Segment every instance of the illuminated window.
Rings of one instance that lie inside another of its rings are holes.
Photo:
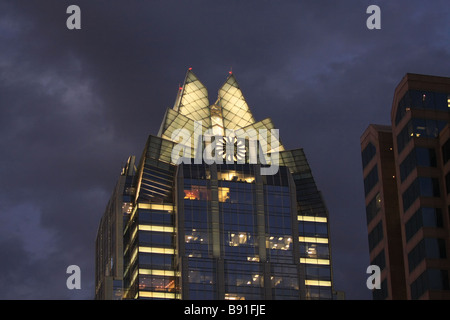
[[[328,243],[328,238],[313,237],[309,237],[299,236],[299,241],[302,242],[322,243]]]
[[[260,262],[260,260],[259,256],[248,256],[247,259],[247,261],[258,262]]]
[[[328,265],[330,264],[330,260],[328,259],[323,259],[305,258],[300,258],[300,263],[311,264],[324,265]]]
[[[149,290],[157,292],[175,292],[175,281],[174,277],[157,276],[151,275],[139,275],[139,290]]]
[[[329,251],[328,244],[312,243],[300,243],[300,252],[302,257],[313,258],[329,258]]]
[[[219,187],[218,190],[218,198],[219,202],[226,202],[230,200],[230,194],[229,196],[230,189],[227,187]]]
[[[229,241],[228,242],[229,246],[237,246],[247,244],[251,244],[251,238],[252,238],[250,234],[245,232],[241,232],[237,233],[230,232],[228,233],[228,237]]]
[[[271,276],[271,279],[272,287],[285,288],[289,288],[297,290],[299,289],[298,280],[296,277],[286,276]]]
[[[253,176],[244,175],[243,173],[235,171],[225,171],[227,172],[222,172],[218,173],[218,178],[219,180],[223,180],[237,182],[243,182],[252,183],[255,181],[255,177]]]
[[[225,300],[245,300],[245,297],[242,297],[237,294],[231,293],[225,293]]]
[[[292,237],[290,236],[269,236],[267,237],[266,238],[266,248],[280,250],[289,250],[291,246],[292,242]]]
[[[187,230],[185,237],[185,242],[188,243],[196,243],[207,244],[208,242],[208,233],[204,231],[199,231],[195,229],[193,229],[192,232],[188,232]]]
[[[185,194],[184,199],[195,200],[211,200],[210,194],[210,190],[205,186],[196,186],[192,185],[190,190],[186,190],[185,188],[184,192]]]
[[[305,280],[305,285],[318,286],[332,287],[331,286],[331,281],[312,280],[311,280]]]
[[[139,297],[147,298],[151,298],[170,299],[175,299],[175,295],[174,293],[160,292],[155,292],[139,291]]]

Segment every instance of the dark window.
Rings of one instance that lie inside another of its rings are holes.
[[[371,265],[376,265],[379,267],[381,271],[385,268],[386,264],[385,253],[384,249],[371,261]]]
[[[146,231],[139,231],[139,244],[142,245],[147,245],[159,247],[172,247],[173,245],[173,237],[171,233],[162,232]]]
[[[418,177],[418,178],[411,183],[411,184],[402,195],[403,201],[403,210],[406,211],[413,203],[419,196],[430,197],[440,197],[439,183],[438,179],[434,178],[426,177]]]
[[[435,93],[435,104],[436,110],[440,110],[448,112],[448,107],[449,103],[448,102],[450,99],[450,95],[449,95],[446,93]]]
[[[373,299],[374,300],[383,300],[387,298],[388,294],[387,280],[386,279],[381,282],[381,288],[379,289],[375,289],[372,291]]]
[[[408,143],[412,137],[421,138],[436,138],[447,123],[447,121],[442,121],[430,119],[426,119],[414,118],[409,121],[397,136],[398,153],[400,153]]]
[[[376,153],[376,148],[370,141],[369,143],[362,152],[362,160],[363,168],[365,168],[375,155]]]
[[[400,132],[397,137],[398,154],[399,153],[400,155],[401,152],[413,136],[414,135],[413,131],[412,122],[411,119]]]
[[[414,149],[416,154],[417,164],[418,166],[427,167],[436,167],[437,164],[436,159],[436,153],[434,149],[432,148],[427,148],[417,147]]]
[[[411,102],[409,94],[407,91],[398,104],[396,117],[395,122],[396,125],[399,125],[398,124],[406,114],[406,113],[411,107]]]
[[[425,257],[425,245],[424,240],[422,240],[409,252],[408,257],[409,272],[411,273],[417,266]]]
[[[398,104],[395,122],[396,126],[399,123],[409,109],[420,109],[437,110],[448,111],[448,99],[449,97],[447,93],[430,92],[424,91],[413,90],[409,90],[401,99]]]
[[[369,234],[368,238],[369,242],[369,249],[370,251],[374,249],[379,242],[383,239],[383,231],[382,222],[380,221]]]
[[[378,181],[378,176],[377,165],[374,166],[374,167],[368,174],[364,180],[365,195],[367,196],[367,195],[377,183]]]
[[[450,173],[448,173],[445,177],[445,181],[447,192],[448,195],[450,192]]]
[[[320,237],[327,236],[328,232],[327,224],[326,223],[306,222],[299,222],[299,230],[300,234],[307,236],[318,236]],[[279,218],[278,217],[274,217],[273,216],[274,220],[279,220]]]
[[[447,270],[432,269],[428,269],[420,275],[411,285],[411,298],[415,300],[420,298],[427,290],[449,290],[449,279]]]
[[[414,148],[410,153],[403,161],[400,165],[400,177],[402,182],[407,178],[409,174],[413,171],[417,164],[415,152]]]
[[[428,286],[427,275],[426,271],[420,275],[411,285],[411,298],[414,300],[419,298],[426,291]]]
[[[450,139],[446,141],[442,147],[442,152],[444,166],[447,163],[450,158]]]
[[[172,255],[163,254],[149,253],[139,253],[139,264],[143,266],[144,268],[165,269],[170,269],[173,267],[172,260]]]
[[[165,211],[153,210],[139,209],[138,212],[139,220],[142,224],[142,222],[154,225],[173,225],[173,216],[174,215],[169,212]]]
[[[410,91],[411,103],[412,101],[412,107],[416,109],[434,109],[434,93],[430,92],[418,91]]]
[[[402,196],[403,202],[403,210],[406,211],[420,194],[420,189],[418,180],[416,178],[411,184],[405,191]]]
[[[412,272],[425,258],[434,259],[446,258],[446,253],[445,242],[443,239],[431,238],[424,238],[412,249],[408,255],[409,272]]]
[[[434,178],[424,177],[419,177],[418,180],[419,180],[420,188],[420,194],[421,196],[430,197],[439,197],[440,195],[439,184],[438,179]]]
[[[439,208],[422,207],[422,212],[423,226],[426,227],[443,227],[443,223],[442,210]]]
[[[330,280],[331,278],[331,271],[329,266],[308,265],[308,263],[305,267],[306,279],[315,279]]]
[[[416,233],[419,230],[423,227],[443,227],[442,212],[440,208],[421,207],[415,212],[411,218],[407,221],[405,225],[406,241],[409,241]]]
[[[448,271],[446,270],[432,269],[428,269],[427,272],[428,273],[429,287],[430,290],[449,290],[449,282]]]
[[[377,193],[374,198],[370,201],[366,208],[366,212],[367,224],[369,224],[373,219],[374,218],[381,208],[381,198],[379,193]]]

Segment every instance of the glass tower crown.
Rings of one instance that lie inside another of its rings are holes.
[[[270,118],[256,122],[234,76],[231,72],[222,86],[214,103],[210,104],[207,89],[189,68],[172,108],[167,108],[157,136],[150,135],[133,176],[133,199],[127,204],[128,208],[123,214],[123,299],[333,299],[333,288],[328,219],[328,211],[313,178],[308,162],[302,149],[286,150],[280,141],[278,133]],[[215,162],[206,161],[204,152],[213,145]],[[269,175],[263,171],[276,163],[277,169]],[[258,157],[251,157],[256,149]]]

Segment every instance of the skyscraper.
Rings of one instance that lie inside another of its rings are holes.
[[[97,237],[96,298],[103,299],[121,295],[123,299],[224,299],[234,300],[255,299],[333,299],[333,293],[328,212],[302,149],[286,150],[280,141],[278,132],[269,118],[259,121],[254,119],[235,77],[231,72],[222,86],[214,103],[210,103],[207,89],[189,68],[172,108],[167,109],[157,136],[150,135],[138,164],[134,166],[134,156],[130,158],[123,170],[101,222]]]
[[[450,197],[450,138],[449,126],[450,120],[450,78],[413,74],[406,74],[395,90],[391,113],[391,126],[370,125],[361,137],[361,143],[368,235],[371,264],[380,266],[381,272],[381,289],[373,291],[374,299],[450,299],[449,277],[450,265]]]

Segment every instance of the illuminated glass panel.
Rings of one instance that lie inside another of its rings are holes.
[[[224,124],[225,128],[232,129],[237,129],[245,127],[253,123],[254,121],[253,115],[252,115],[236,80],[234,75],[230,75],[224,85],[220,88],[219,93],[219,97],[218,104],[222,107],[223,111],[223,116]]]
[[[235,135],[240,138],[244,138],[251,141],[257,141],[259,145],[260,150],[269,153],[280,152],[285,150],[283,145],[282,145],[280,137],[272,137],[272,133],[271,129],[276,129],[270,118],[268,118],[261,121],[253,123],[245,127],[236,130]],[[251,155],[251,151],[252,152],[258,151],[253,149],[248,149],[246,156],[248,160]],[[272,138],[276,144],[272,146]],[[246,143],[249,144],[248,140]],[[259,156],[259,152],[257,155]]]
[[[218,196],[219,202],[228,202],[230,199],[230,189],[227,187],[219,187],[218,190]]]
[[[160,292],[155,292],[139,291],[138,297],[141,298],[151,298],[170,299],[175,299],[176,295],[174,293]]]
[[[302,221],[317,222],[322,222],[326,223],[327,222],[327,218],[325,217],[307,216],[298,216],[298,221]]]
[[[305,284],[307,285],[316,286],[325,286],[330,287],[331,285],[331,281],[312,280],[305,280]]]
[[[204,122],[206,127],[211,127],[209,102],[207,89],[195,75],[192,71],[188,71],[186,78],[176,103],[173,110],[177,111],[193,120],[202,121]]]
[[[300,242],[304,242],[319,243],[328,243],[328,238],[312,237],[308,237],[300,236],[299,239]]]
[[[185,189],[184,191],[184,195],[185,193],[184,199],[193,200],[211,200],[211,190],[206,187],[208,186],[203,186],[193,185],[189,188],[191,189]]]
[[[329,248],[328,244],[312,243],[302,243],[304,242],[300,243],[300,254],[302,257],[309,258],[320,258],[327,259],[330,257],[329,252]]]
[[[173,270],[166,270],[148,269],[139,269],[139,274],[148,275],[167,276],[175,276],[175,271]]]
[[[174,254],[174,250],[173,248],[169,248],[151,247],[141,247],[143,246],[139,247],[139,252],[146,253],[151,253],[168,254]]]
[[[230,170],[228,171],[222,171],[218,173],[218,180],[224,180],[228,181],[241,182],[252,183],[256,180],[254,175],[250,175],[243,172],[241,172],[234,170]]]
[[[172,233],[174,232],[174,228],[171,226],[162,226],[148,225],[144,225],[140,224],[138,227],[139,230],[147,231],[151,231],[164,232]]]
[[[326,265],[328,265],[330,264],[330,260],[328,259],[324,259],[306,258],[300,258],[300,262],[302,263],[309,264]]]
[[[139,275],[139,280],[138,286],[140,291],[145,290],[156,292],[175,292],[175,277],[170,277],[158,275]]]
[[[292,237],[290,236],[267,236],[266,239],[266,248],[270,249],[281,250],[287,250],[291,249],[292,241]]]

